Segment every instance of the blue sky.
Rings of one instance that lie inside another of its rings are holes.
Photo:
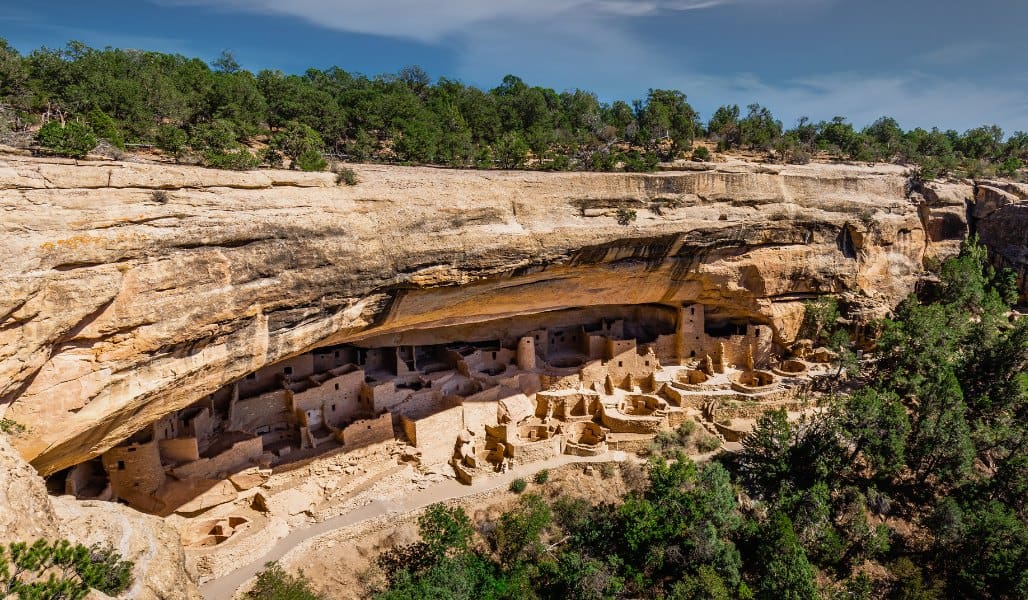
[[[419,0],[110,0],[33,2],[0,0],[0,35],[24,52],[41,46],[60,47],[73,38],[94,45],[152,49],[211,59],[230,48],[244,68],[271,68],[291,72],[337,65],[349,71],[377,74],[418,63],[434,77],[446,76],[491,89],[509,72],[531,83],[563,90],[579,87],[597,92],[603,100],[641,98],[649,87],[680,88],[706,119],[719,104],[760,102],[790,127],[800,115],[819,120],[842,114],[861,126],[884,114],[894,116],[906,127],[935,125],[959,130],[994,122],[1009,132],[1028,129],[1028,0]]]

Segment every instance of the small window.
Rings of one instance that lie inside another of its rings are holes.
[[[649,366],[650,364],[649,360],[645,361],[645,366]]]
[[[293,373],[293,368],[290,366],[285,366],[283,370],[284,374],[288,375],[292,375]]]
[[[759,329],[755,329],[755,337],[759,337],[760,330]]]
[[[690,309],[690,313],[691,315],[695,315],[695,307],[691,307]]]
[[[334,386],[334,388],[337,392],[340,388],[339,383],[335,383]]]
[[[246,380],[251,380],[249,381],[255,380],[257,376],[256,373],[251,373],[246,376]]]
[[[492,352],[492,359],[495,360],[497,359],[497,352]]]
[[[131,447],[126,450],[129,452],[134,452],[138,449],[134,447]]]
[[[623,361],[618,361],[618,367],[623,367]]]
[[[117,470],[125,470],[126,466],[124,461],[118,461],[117,464]]]
[[[336,350],[334,353],[335,358],[339,358],[340,356],[340,351]]]
[[[332,404],[331,407],[331,411],[334,412],[336,411],[336,404]]]
[[[694,350],[690,352],[690,357],[695,357],[696,355],[696,354],[695,350]]]

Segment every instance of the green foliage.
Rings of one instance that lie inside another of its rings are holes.
[[[616,214],[616,218],[619,225],[628,226],[637,219],[637,214],[635,210],[626,208],[619,208]]]
[[[0,433],[9,434],[18,434],[25,431],[25,426],[11,419],[5,418],[0,418]]]
[[[211,151],[206,153],[204,157],[204,165],[214,168],[232,170],[248,170],[255,169],[260,163],[259,159],[245,149],[239,149],[233,152]]]
[[[87,122],[94,133],[100,138],[105,139],[113,146],[120,149],[124,149],[124,142],[121,134],[114,120],[108,115],[98,108],[95,108],[87,114]]]
[[[132,562],[124,560],[112,547],[96,545],[88,548],[80,544],[72,544],[66,540],[49,541],[39,538],[32,545],[22,542],[14,542],[5,547],[0,544],[0,591],[5,597],[12,595],[24,600],[41,598],[77,600],[86,596],[91,588],[109,595],[116,596],[128,589],[132,582]]]
[[[189,142],[189,136],[185,131],[178,127],[170,125],[162,125],[157,128],[157,132],[154,139],[156,146],[173,157],[177,160],[181,158]]]
[[[166,204],[170,200],[170,196],[168,192],[164,190],[154,190],[151,194],[151,200],[156,203],[161,204]]]
[[[269,562],[259,574],[253,587],[245,596],[248,600],[322,600],[323,596],[314,592],[308,579],[301,573],[295,576],[286,573],[277,562]]]
[[[89,126],[75,121],[69,121],[64,124],[55,120],[51,120],[42,127],[37,135],[37,141],[51,152],[57,155],[75,158],[83,158],[96,146],[97,140]]]
[[[799,542],[790,519],[782,513],[776,513],[771,516],[760,532],[757,546],[764,559],[758,568],[759,577],[757,591],[757,598],[772,600],[815,600],[818,596],[814,580],[814,569],[810,564]]]
[[[294,164],[303,171],[308,172],[323,171],[327,166],[327,162],[319,152],[310,148],[297,156]]]
[[[336,175],[336,185],[342,185],[353,186],[358,183],[358,179],[356,173],[352,168],[346,167],[339,167],[335,169]]]
[[[816,342],[826,341],[835,330],[837,326],[836,322],[840,315],[837,302],[834,297],[825,295],[816,299],[804,301],[804,319],[800,329],[800,335]]]
[[[544,484],[548,481],[549,477],[549,470],[543,469],[535,474],[534,480],[536,484]]]
[[[711,154],[707,147],[703,146],[697,146],[693,151],[692,155],[692,159],[699,162],[708,161],[711,159]]]
[[[304,171],[323,171],[328,164],[323,157],[324,143],[317,131],[305,124],[291,123],[286,129],[275,137],[272,146],[278,150],[291,161],[291,167],[300,169]]]
[[[550,524],[552,516],[551,510],[542,497],[535,494],[527,494],[520,497],[516,507],[502,515],[494,534],[494,542],[497,553],[502,563],[509,564],[529,559],[538,556],[542,549],[540,536],[545,528]]]
[[[524,492],[527,487],[527,482],[521,478],[517,478],[510,483],[509,489],[513,492],[520,494],[520,493]]]
[[[502,169],[516,169],[524,166],[529,151],[529,147],[522,136],[514,131],[506,134],[495,143],[493,149],[493,155],[496,165]]]

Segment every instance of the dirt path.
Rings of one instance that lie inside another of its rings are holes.
[[[411,494],[398,498],[377,498],[364,506],[339,516],[295,530],[280,540],[264,556],[221,577],[210,581],[199,587],[205,600],[227,600],[233,597],[237,589],[262,570],[267,562],[279,560],[292,549],[306,540],[334,530],[352,526],[368,520],[392,514],[402,514],[420,509],[435,503],[507,487],[516,478],[530,476],[542,469],[550,469],[574,463],[623,461],[628,457],[625,452],[616,451],[593,457],[582,457],[563,455],[551,460],[523,466],[507,473],[485,479],[470,486],[464,485],[454,480],[448,480]]]

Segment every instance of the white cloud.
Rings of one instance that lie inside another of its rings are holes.
[[[449,36],[467,34],[470,28],[507,21],[546,23],[554,19],[574,19],[604,17],[631,17],[650,16],[669,11],[685,11],[703,9],[730,4],[807,4],[828,2],[833,0],[446,0],[440,1],[416,0],[154,0],[160,4],[206,6],[214,8],[291,16],[303,19],[319,26],[343,31],[403,38],[426,42],[437,42]]]

